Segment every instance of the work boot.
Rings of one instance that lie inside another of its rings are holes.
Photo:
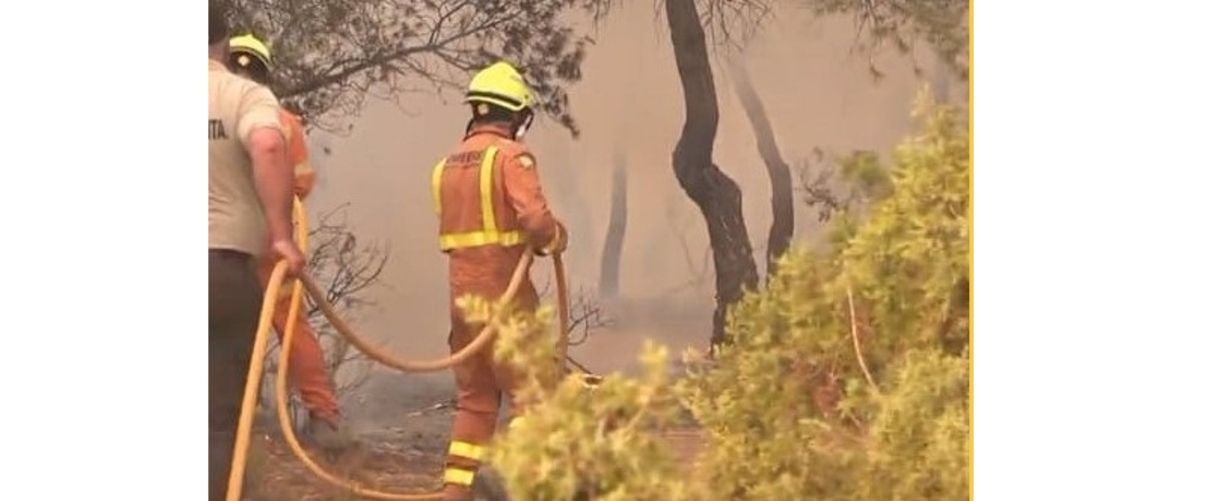
[[[346,428],[342,426],[341,419],[334,421],[312,415],[301,431],[306,439],[314,445],[328,453],[335,454],[345,451],[354,447],[357,443]]]
[[[487,465],[483,465],[478,469],[477,474],[472,490],[475,501],[510,501],[505,489],[504,482],[499,473],[491,467]]]

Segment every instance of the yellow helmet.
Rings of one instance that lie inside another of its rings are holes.
[[[471,81],[465,99],[465,103],[483,102],[499,106],[513,112],[517,112],[529,108],[534,102],[533,95],[518,70],[506,62],[497,62],[476,74]]]
[[[236,37],[230,38],[230,48],[232,52],[243,54],[248,54],[255,57],[260,60],[265,67],[271,67],[271,54],[267,44],[263,42],[251,34],[247,34]],[[250,61],[240,61],[244,67]]]

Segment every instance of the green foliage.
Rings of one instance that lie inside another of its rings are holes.
[[[781,263],[778,274],[763,292],[747,295],[730,316],[731,344],[720,351],[713,363],[696,365],[682,381],[670,382],[666,369],[666,349],[648,345],[643,352],[644,374],[638,378],[611,375],[595,388],[574,377],[563,379],[554,364],[555,335],[549,308],[532,315],[502,313],[495,357],[525,371],[521,399],[525,418],[496,439],[489,458],[504,478],[511,497],[520,500],[732,500],[832,499],[861,500],[966,499],[969,495],[969,259],[969,151],[963,114],[922,105],[923,128],[895,149],[893,169],[885,169],[869,154],[847,158],[845,173],[856,183],[887,188],[862,219],[842,213],[828,252],[796,248]],[[706,432],[707,442],[693,476],[682,476],[658,436],[680,409],[683,403]],[[495,306],[472,298],[461,301],[477,322],[488,319]],[[890,172],[890,179],[878,178],[876,172]]]
[[[764,292],[750,295],[735,311],[729,326],[733,344],[720,354],[714,369],[694,372],[681,387],[699,422],[710,432],[711,445],[702,462],[705,493],[716,499],[959,499],[967,498],[968,396],[968,265],[969,151],[965,128],[951,109],[925,107],[923,129],[896,149],[890,194],[873,206],[865,222],[855,226],[848,218],[833,237],[834,247],[828,255],[797,248],[781,262],[778,274]],[[846,174],[873,171],[874,157],[861,157],[862,166],[846,170]]]
[[[562,378],[554,360],[556,336],[552,309],[542,308],[534,315],[504,312],[495,324],[500,329],[494,356],[499,362],[523,368],[523,385],[517,398],[522,408],[521,416],[490,447],[487,459],[500,473],[513,500],[684,500],[684,486],[678,478],[672,458],[655,433],[673,418],[675,408],[667,370],[668,350],[647,343],[641,355],[645,373],[636,379],[612,374],[594,387],[577,376]],[[479,299],[463,298],[460,303],[469,313],[469,321],[484,322],[497,307]]]
[[[494,356],[497,361],[523,370],[515,375],[521,380],[517,398],[522,401],[536,401],[558,383],[559,371],[555,365],[556,343],[555,332],[549,327],[554,324],[553,311],[548,308],[541,308],[533,314],[513,310],[475,296],[470,295],[457,299],[457,305],[465,311],[467,321],[476,324],[491,322],[498,332],[494,348]]]
[[[761,31],[767,21],[774,19],[775,10],[787,11],[789,7],[802,7],[819,16],[846,15],[854,18],[858,29],[854,47],[868,57],[871,75],[877,79],[885,76],[875,61],[875,57],[883,48],[892,49],[901,54],[911,55],[921,43],[927,44],[943,62],[964,80],[968,77],[970,36],[969,0],[906,0],[902,1],[866,0],[696,0],[702,24],[709,29],[708,41],[720,47],[740,50]]]
[[[852,189],[857,197],[873,200],[877,200],[885,197],[890,191],[891,182],[889,172],[883,168],[877,153],[873,151],[859,150],[840,158],[841,175],[853,185]]]
[[[892,391],[878,399],[878,413],[870,430],[870,442],[874,447],[867,452],[869,461],[865,469],[866,477],[875,481],[858,483],[857,499],[966,499],[970,491],[968,471],[970,454],[968,409],[969,361],[966,357],[954,357],[934,349],[919,349],[907,353],[893,376]]]

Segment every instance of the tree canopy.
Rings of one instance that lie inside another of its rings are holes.
[[[567,86],[581,79],[581,65],[591,38],[574,29],[572,15],[601,14],[606,2],[599,0],[225,0],[236,30],[253,32],[269,41],[274,56],[274,89],[278,97],[302,110],[314,125],[326,130],[346,129],[361,110],[368,95],[399,102],[406,93],[437,93],[450,88],[458,93],[471,73],[500,58],[519,65],[538,97],[538,107],[577,136],[578,129],[571,116]]]

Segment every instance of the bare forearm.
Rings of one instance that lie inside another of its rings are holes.
[[[253,131],[250,151],[256,188],[266,217],[270,241],[276,241],[292,238],[292,202],[294,194],[294,181],[293,170],[286,160],[283,138],[278,131],[269,129]]]

